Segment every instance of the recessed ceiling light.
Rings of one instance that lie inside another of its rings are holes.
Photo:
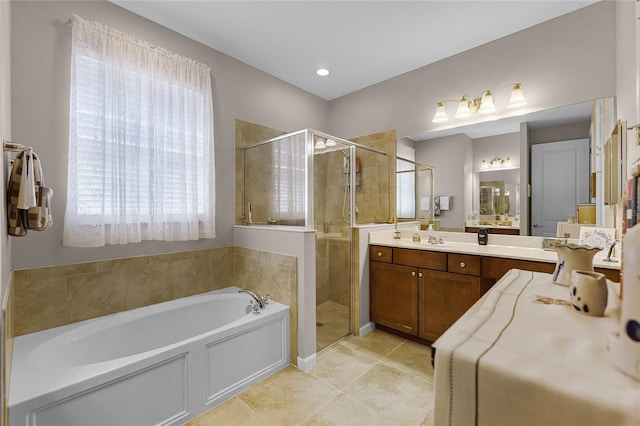
[[[328,69],[324,68],[320,68],[316,70],[316,74],[320,76],[325,76],[329,75],[330,71]]]

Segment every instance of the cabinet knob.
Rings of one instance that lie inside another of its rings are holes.
[[[378,252],[377,255],[379,257],[383,256],[382,255],[382,252]]]
[[[465,266],[466,268],[466,264],[464,262],[460,262],[460,267],[464,268]]]
[[[414,270],[412,273],[412,276],[416,276],[416,272]]]
[[[423,273],[421,271],[419,274],[420,279],[421,278],[423,277]]]

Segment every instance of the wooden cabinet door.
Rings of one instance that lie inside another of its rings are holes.
[[[370,290],[371,304],[371,318],[373,322],[417,337],[418,325],[417,288],[417,268],[378,262],[371,262]]]
[[[419,274],[419,337],[433,342],[442,334],[474,304],[480,298],[480,277],[473,276],[420,269]]]

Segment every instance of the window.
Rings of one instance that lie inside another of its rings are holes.
[[[304,221],[305,215],[305,133],[299,133],[272,144],[273,165],[274,169],[272,197],[272,213],[275,218],[296,221]]]
[[[70,115],[69,172],[63,243],[70,246],[89,247],[149,240],[190,240],[215,237],[215,209],[213,117],[210,70],[207,66],[136,39],[95,22],[73,16]]]

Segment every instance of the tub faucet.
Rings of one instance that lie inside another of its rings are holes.
[[[241,289],[240,288],[239,293],[246,293],[253,297],[257,303],[260,309],[264,309],[266,304],[268,304],[269,300],[269,294],[265,295],[266,296],[261,296],[255,292],[249,289]]]

